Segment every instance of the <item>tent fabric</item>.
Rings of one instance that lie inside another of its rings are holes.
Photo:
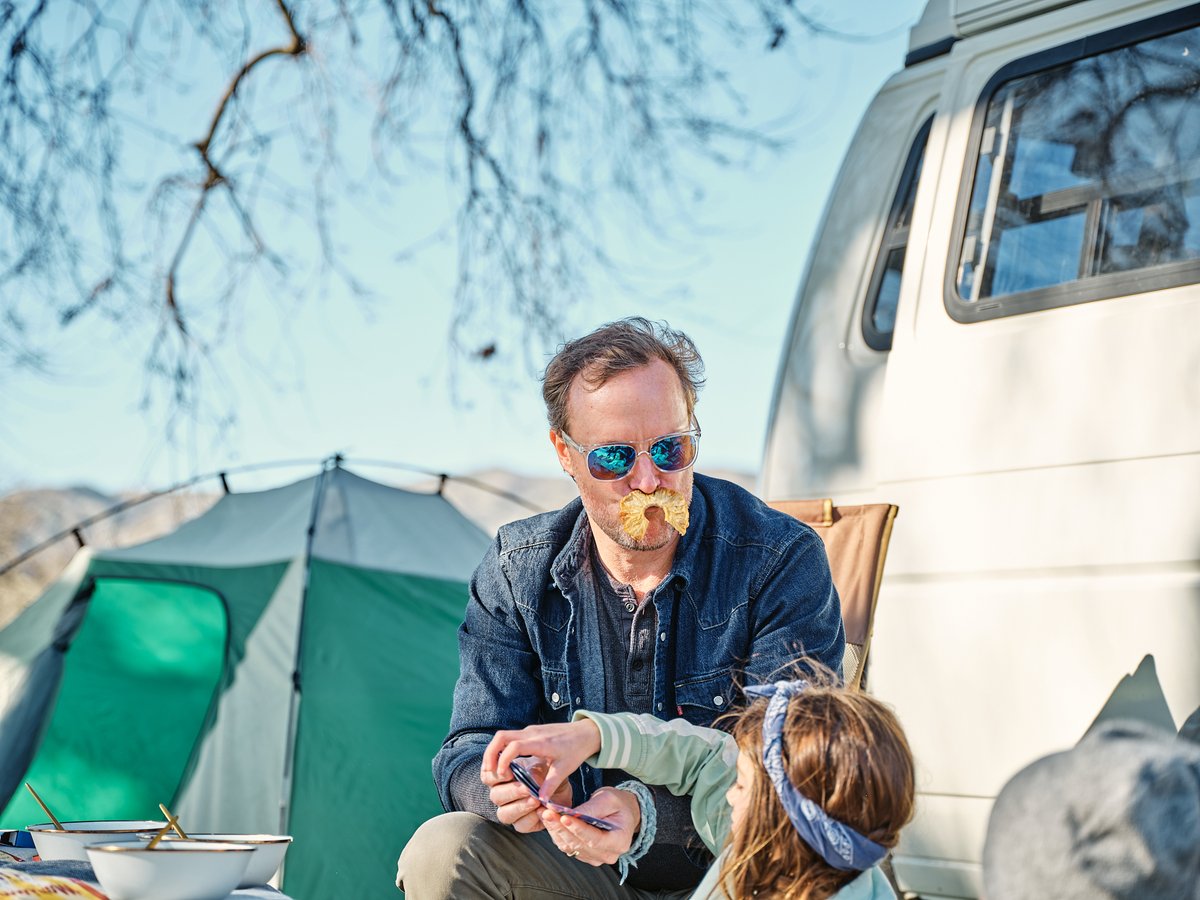
[[[170,808],[185,822],[236,823],[237,830],[249,833],[275,833],[282,828],[284,753],[258,753],[258,748],[278,748],[287,746],[296,635],[299,628],[299,603],[288,602],[288,598],[301,595],[305,568],[303,559],[296,559],[289,565],[246,641],[236,677],[219,698],[215,718],[223,727],[212,730],[198,748],[191,773]],[[245,765],[246,752],[257,754],[254,766]]]
[[[174,793],[220,681],[226,646],[226,614],[221,600],[208,589],[153,581],[122,582],[107,580],[98,583],[71,644],[70,665],[64,673],[42,747],[25,777],[44,794],[105,812],[105,818],[141,818]],[[47,820],[27,791],[15,794],[6,814],[26,823]],[[128,715],[128,697],[136,696],[137,715]]]
[[[449,702],[458,673],[457,632],[464,606],[461,584],[371,571],[317,561],[312,568],[303,653],[303,683],[291,825],[294,834],[327,835],[333,822],[337,831],[365,823],[403,839],[390,853],[362,854],[325,853],[299,854],[290,864],[289,876],[321,888],[314,896],[339,897],[339,886],[356,873],[371,883],[386,886],[395,898],[395,865],[399,850],[424,819],[442,811],[429,766],[448,728]],[[342,597],[356,597],[355,616],[346,616]],[[416,664],[400,673],[395,668],[395,659],[412,660]],[[360,740],[364,732],[374,735],[370,745]],[[396,596],[407,600],[396,611]]]
[[[158,802],[170,802],[186,827],[199,831],[277,832],[285,828],[296,838],[284,871],[283,889],[300,900],[321,900],[333,896],[394,898],[394,860],[417,824],[439,811],[429,763],[447,727],[457,666],[456,632],[467,599],[467,581],[490,539],[438,495],[419,494],[379,485],[335,467],[313,477],[275,490],[226,496],[203,515],[158,540],[93,556],[82,550],[59,582],[0,634],[0,805],[0,827],[23,827],[34,821],[15,789],[31,772],[40,780],[39,791],[66,818],[154,817]],[[340,858],[334,837],[351,823],[355,833],[353,864]]]
[[[99,557],[116,562],[162,563],[172,565],[185,561],[191,565],[218,568],[232,568],[259,565],[303,556],[306,545],[306,533],[317,479],[319,475],[284,487],[253,493],[225,495],[205,513],[161,538],[130,547],[103,551]]]
[[[183,558],[195,565],[225,568],[256,565],[302,557],[306,550],[308,524],[312,519],[314,494],[324,477],[312,548],[312,558],[395,572],[460,581],[474,569],[482,555],[480,544],[481,531],[438,494],[419,494],[379,484],[338,469],[284,487],[252,494],[229,494],[220,500],[204,515],[160,539],[129,548],[104,552],[100,558],[117,561],[178,563]]]
[[[58,580],[47,589],[40,598],[0,632],[0,802],[12,792],[20,775],[28,769],[38,742],[48,723],[46,712],[52,702],[62,670],[62,651],[55,646],[55,634],[63,624],[64,613],[76,596],[90,564],[91,552],[86,546],[76,553]]]

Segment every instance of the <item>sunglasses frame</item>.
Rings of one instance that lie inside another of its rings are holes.
[[[684,471],[694,466],[699,454],[698,443],[702,433],[698,421],[693,418],[693,427],[683,431],[667,433],[643,442],[647,445],[645,450],[638,450],[634,442],[616,441],[606,441],[589,445],[583,445],[574,440],[563,430],[559,430],[558,434],[568,446],[582,455],[589,474],[593,479],[604,482],[616,482],[628,477],[634,469],[638,457],[645,454],[658,471],[668,474]],[[665,439],[691,435],[696,443],[695,453],[688,465],[675,469],[663,469],[656,464],[649,451],[657,444]],[[601,478],[592,471],[592,467],[588,462],[588,458],[593,451],[602,447],[630,447],[634,452],[633,462],[628,470],[622,475],[611,478]]]

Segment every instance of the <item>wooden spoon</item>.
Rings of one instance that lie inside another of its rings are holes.
[[[50,819],[56,828],[61,831],[67,831],[61,823],[50,810],[30,784],[31,783],[25,782],[25,786],[32,795],[38,804]]]
[[[179,837],[186,840],[191,840],[188,836],[176,822],[173,827]],[[165,804],[160,803],[159,806],[160,810],[168,820],[174,819]]]

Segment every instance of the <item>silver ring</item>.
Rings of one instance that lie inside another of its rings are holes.
[[[568,854],[567,854],[569,858],[575,858],[579,856],[580,850],[576,849],[576,850]]]

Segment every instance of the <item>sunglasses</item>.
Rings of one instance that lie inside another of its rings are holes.
[[[654,465],[662,472],[677,472],[694,466],[698,454],[701,431],[698,424],[691,430],[661,436],[654,439],[647,450],[638,451],[632,443],[606,443],[587,446],[579,444],[562,431],[558,432],[567,445],[586,457],[587,468],[593,478],[604,481],[618,480],[629,475],[639,455],[646,454]]]

